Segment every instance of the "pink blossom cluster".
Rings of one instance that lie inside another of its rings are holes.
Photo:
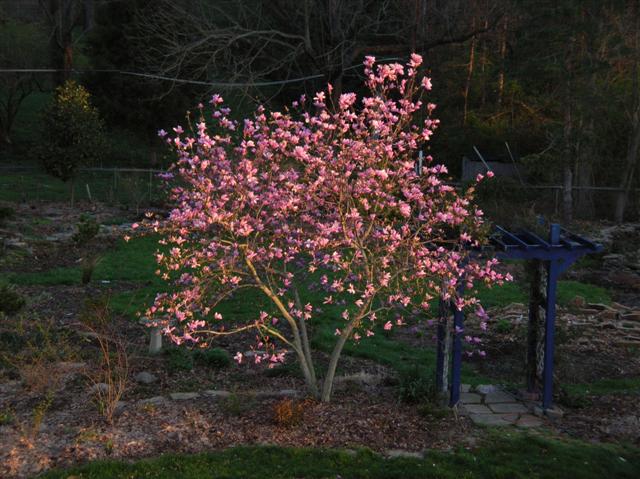
[[[260,106],[252,117],[240,122],[233,120],[220,95],[211,98],[212,113],[206,118],[202,108],[190,135],[181,127],[159,132],[179,157],[167,176],[173,207],[167,219],[150,219],[146,225],[162,233],[164,249],[157,254],[158,274],[173,285],[170,292],[159,294],[145,316],[175,342],[203,342],[214,336],[254,330],[259,352],[253,361],[282,362],[284,355],[272,345],[275,341],[299,348],[293,338],[299,322],[314,321],[323,305],[339,305],[342,324],[335,332],[338,337],[357,340],[374,335],[377,323],[385,330],[404,324],[407,311],[433,317],[429,309],[434,297],[453,302],[457,308],[478,310],[485,326],[484,312],[472,292],[477,283],[492,285],[510,279],[496,271],[496,260],[479,260],[468,252],[481,244],[484,216],[473,202],[474,186],[460,193],[446,182],[447,168],[434,163],[429,155],[420,176],[415,172],[414,161],[440,123],[431,116],[436,106],[424,100],[432,86],[430,78],[419,74],[422,58],[414,53],[407,64],[377,64],[374,57],[366,57],[364,70],[370,94],[360,99],[353,93],[334,95],[330,85],[310,99],[303,96],[286,110],[268,112]],[[237,292],[251,287],[267,295],[274,309],[250,318],[225,318],[216,310],[219,303]],[[305,303],[305,287],[311,279],[323,293],[322,304]],[[456,292],[461,280],[469,293],[461,297]]]

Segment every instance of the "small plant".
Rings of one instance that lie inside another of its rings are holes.
[[[210,368],[219,369],[229,367],[232,361],[232,360],[228,352],[219,348],[211,348],[213,349],[196,350],[194,354],[194,358],[196,362]]]
[[[500,334],[507,334],[513,331],[513,324],[509,321],[505,319],[502,319],[498,320],[495,326],[495,331]]]
[[[189,350],[185,348],[168,348],[164,351],[167,358],[167,363],[168,369],[172,372],[176,372],[191,371],[194,366],[194,362],[193,353]]]
[[[276,403],[273,408],[273,419],[276,425],[288,427],[297,425],[302,422],[305,412],[313,402],[312,400],[308,399],[301,401],[287,398]]]
[[[83,258],[81,265],[81,269],[82,273],[81,280],[82,284],[89,284],[90,282],[96,267],[100,261],[102,257],[96,255]]]
[[[1,206],[3,207],[0,207],[0,226],[3,226],[6,222],[8,220],[14,217],[15,213],[15,211],[13,208],[5,206]]]
[[[0,411],[0,426],[9,425],[13,424],[15,420],[15,416],[14,416],[13,412],[8,409],[3,409],[5,410]]]
[[[29,447],[33,447],[33,444],[42,426],[45,417],[53,402],[53,393],[48,393],[41,401],[37,403],[32,412],[31,422],[28,426],[22,425],[20,426],[22,430],[22,439]]]
[[[126,390],[129,376],[129,361],[126,341],[114,328],[108,302],[105,298],[87,302],[81,316],[82,324],[95,339],[98,346],[98,367],[87,376],[94,385],[95,399],[100,412],[108,423],[112,423],[118,403]]]
[[[416,367],[400,373],[399,384],[399,398],[404,402],[414,404],[419,404],[427,402],[435,402],[437,394],[434,379],[435,375],[429,370],[426,371]]]
[[[26,302],[25,298],[16,290],[15,286],[8,283],[0,282],[0,312],[10,315],[14,314],[21,310],[25,306]]]
[[[253,395],[232,393],[220,402],[220,405],[225,414],[236,416],[241,416],[254,408],[256,401]]]
[[[76,225],[76,231],[72,237],[73,241],[79,246],[83,246],[87,244],[96,237],[100,229],[99,223],[90,215],[82,214],[79,219],[78,223]]]

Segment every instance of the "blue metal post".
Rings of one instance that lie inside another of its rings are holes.
[[[453,407],[458,404],[460,396],[461,370],[462,354],[462,339],[464,323],[464,312],[459,310],[453,304],[454,322],[454,326],[452,350],[452,363],[450,399],[449,407]],[[464,295],[464,279],[460,277],[457,292],[460,297]]]
[[[446,303],[440,298],[439,307],[437,333],[437,347],[436,370],[436,386],[438,393],[443,392],[444,385],[443,379],[445,360],[445,353],[446,347],[445,343],[446,339],[446,319],[449,312]]]
[[[558,260],[552,260],[548,262],[547,280],[546,301],[545,341],[544,370],[544,385],[542,406],[544,410],[552,407],[553,393],[554,353],[555,320],[556,318],[556,301],[557,283],[560,270],[560,265]],[[560,239],[560,224],[551,224],[549,241],[552,246],[557,245]]]

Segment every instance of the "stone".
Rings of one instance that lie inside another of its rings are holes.
[[[177,393],[173,393],[169,394],[169,396],[173,401],[190,400],[198,398],[200,394],[196,392],[175,392]]]
[[[422,459],[424,456],[422,452],[418,452],[402,450],[398,449],[390,449],[385,452],[385,455],[389,458],[413,458]]]
[[[492,426],[506,426],[512,424],[512,423],[503,419],[499,415],[493,414],[470,414],[469,417],[475,425]]]
[[[489,414],[492,412],[486,405],[480,404],[467,404],[460,407],[460,412],[463,414]]]
[[[524,413],[528,412],[526,407],[519,403],[512,402],[510,403],[490,403],[489,407],[493,412],[498,413]]]
[[[461,384],[460,387],[460,392],[462,393],[466,393],[470,392],[471,388],[472,387],[468,384]]]
[[[476,386],[475,391],[482,394],[486,394],[495,392],[499,390],[497,386],[489,384],[486,385],[482,384],[484,385],[480,385]]]
[[[564,411],[562,411],[559,407],[555,406],[552,407],[545,410],[545,415],[551,419],[553,420],[562,418],[564,415]]]
[[[505,403],[514,402],[515,398],[510,394],[503,391],[497,391],[495,392],[489,393],[485,395],[484,402],[488,404],[491,403]]]
[[[621,315],[621,319],[624,321],[635,321],[640,322],[640,311],[636,311],[632,312]]]
[[[540,417],[546,416],[552,419],[558,419],[563,417],[564,413],[561,409],[556,406],[544,410],[541,406],[537,405],[533,409],[533,415]]]
[[[253,395],[258,399],[277,398],[288,397],[295,397],[299,396],[298,391],[291,389],[285,389],[277,391],[258,391]]]
[[[165,402],[166,400],[167,399],[163,396],[157,396],[149,398],[145,399],[142,399],[137,402],[138,405],[159,405]]]
[[[152,327],[150,331],[149,352],[150,355],[155,355],[160,353],[162,349],[162,338],[161,329],[158,327]]]
[[[534,428],[539,427],[543,425],[543,421],[539,418],[533,415],[529,414],[522,414],[515,424],[516,426],[522,428]]]
[[[460,396],[460,401],[464,404],[480,404],[482,401],[482,396],[479,394],[467,392],[468,393],[461,393]]]
[[[146,384],[150,384],[156,381],[157,381],[157,377],[149,372],[144,371],[135,375],[134,379],[138,382],[141,383]]]
[[[105,383],[95,383],[97,384],[93,384],[89,390],[90,393],[92,394],[107,393],[109,389],[109,385]]]
[[[221,399],[229,397],[232,394],[228,391],[222,390],[206,390],[202,392],[203,395],[214,399]]]

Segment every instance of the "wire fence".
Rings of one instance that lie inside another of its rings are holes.
[[[0,166],[0,201],[17,202],[69,202],[73,199],[80,202],[95,202],[124,206],[138,210],[151,206],[163,206],[165,198],[163,181],[157,176],[165,170],[145,168],[98,167],[81,169],[73,183],[61,181],[47,174],[36,166],[11,166]],[[485,213],[494,221],[509,224],[517,217],[539,215],[547,217],[561,217],[563,210],[563,187],[559,185],[526,185],[515,183],[485,182],[479,192],[478,200]],[[574,186],[572,190],[574,213],[575,218],[613,220],[617,199],[622,190],[617,187],[594,186],[590,187]],[[632,189],[626,207],[625,219],[630,220],[640,220],[640,189]]]
[[[73,201],[86,202],[98,202],[107,204],[125,206],[139,210],[146,207],[162,204],[164,200],[164,192],[161,179],[157,176],[163,170],[138,168],[88,168],[80,169],[74,181],[64,182],[47,174],[37,167],[29,166],[0,166],[0,201],[15,202],[69,202]]]

